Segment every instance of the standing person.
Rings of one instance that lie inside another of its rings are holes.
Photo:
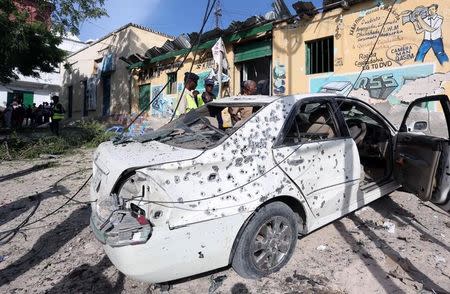
[[[179,98],[180,100],[178,108],[176,111],[176,115],[181,115],[186,113],[198,107],[197,105],[196,98],[198,98],[194,96],[193,92],[197,86],[197,83],[199,78],[196,74],[188,72],[186,72],[185,75],[184,80],[185,88],[183,96]]]
[[[5,127],[9,129],[12,127],[12,119],[13,109],[11,105],[12,104],[8,105],[7,104],[6,110],[5,108],[3,119],[4,117]]]
[[[64,115],[65,111],[61,103],[59,103],[59,96],[55,95],[52,97],[53,105],[51,119],[52,119],[51,124],[50,123],[52,133],[53,133],[57,136],[59,136],[59,124],[62,119],[64,119]]]
[[[229,111],[231,118],[233,126],[240,121],[244,121],[247,118],[252,115],[253,109],[252,107],[229,107],[228,111]],[[244,82],[243,89],[243,95],[256,95],[257,93],[257,85],[255,81],[251,80],[248,80]]]
[[[444,50],[442,35],[443,17],[437,14],[438,6],[437,4],[433,4],[428,7],[428,17],[422,18],[419,14],[417,17],[417,21],[422,29],[416,32],[420,33],[420,32],[424,31],[424,38],[419,48],[416,56],[415,61],[423,62],[425,57],[430,49],[432,48],[436,57],[442,66],[444,63],[449,61],[448,57]]]
[[[205,92],[202,93],[201,98],[204,104],[208,103],[214,100],[216,97],[213,92],[214,84],[214,80],[210,79],[206,79],[205,82]]]
[[[198,98],[199,102],[201,99],[201,103],[206,104],[216,99],[216,97],[214,93],[213,94],[214,84],[214,80],[210,79],[206,79],[205,82],[205,90]],[[216,118],[218,123],[218,127],[223,130],[223,120],[222,116],[221,111],[212,109],[209,110],[211,118],[212,117]]]
[[[52,109],[53,107],[50,106],[48,102],[43,102],[43,111],[44,123],[48,123],[50,120]],[[52,98],[53,100],[53,97]]]

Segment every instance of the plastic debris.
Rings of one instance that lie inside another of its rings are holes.
[[[394,223],[387,221],[385,221],[382,226],[390,233],[393,234],[395,233],[395,229],[396,227]]]
[[[437,263],[446,263],[446,259],[445,258],[441,256],[435,255],[434,258]]]
[[[2,262],[6,260],[7,260],[8,256],[6,255],[0,255],[0,262]]]
[[[318,251],[324,251],[328,248],[327,247],[326,245],[321,245],[316,248]]]

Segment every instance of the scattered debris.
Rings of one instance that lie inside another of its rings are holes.
[[[0,262],[2,262],[8,259],[8,256],[6,255],[0,255]]]
[[[435,255],[434,258],[437,263],[446,263],[446,259],[444,257],[437,255]]]
[[[324,251],[328,248],[327,247],[326,245],[321,245],[316,248],[318,251]]]
[[[208,293],[211,294],[215,293],[215,292],[223,283],[223,281],[228,277],[225,275],[221,275],[214,278],[214,277],[212,274],[210,277],[210,282],[211,284],[209,288]]]
[[[57,159],[61,157],[60,155],[48,154],[40,154],[39,157],[41,159]]]
[[[387,221],[385,221],[382,226],[386,229],[389,233],[394,234],[395,232],[396,227],[394,223]]]

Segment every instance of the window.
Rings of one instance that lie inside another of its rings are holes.
[[[385,143],[390,138],[390,134],[386,125],[378,116],[363,106],[354,102],[337,100],[339,107],[349,130],[350,135],[358,146],[363,145],[364,142],[376,145],[381,143]]]
[[[405,122],[406,126],[408,132],[447,139],[449,136],[445,114],[442,109],[440,101],[430,101],[414,105],[407,117]]]
[[[287,121],[281,145],[295,145],[301,143],[306,143],[312,141],[324,140],[334,138],[339,136],[333,116],[333,112],[327,102],[311,102],[309,103],[303,103],[293,109]]]
[[[141,111],[145,109],[146,110],[148,110],[150,105],[149,106],[150,100],[150,84],[139,85],[139,110]]]
[[[168,73],[168,81],[167,94],[176,94],[177,90],[177,81],[176,72],[172,72],[174,73]]]
[[[325,38],[306,42],[306,74],[314,74],[321,73],[330,72],[334,71],[334,36]]]

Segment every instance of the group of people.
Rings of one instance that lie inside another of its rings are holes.
[[[59,101],[59,97],[55,95],[52,98],[52,103],[44,102],[37,107],[35,102],[31,105],[23,105],[19,99],[14,99],[13,102],[8,105],[3,112],[3,119],[4,127],[11,129],[19,129],[25,126],[36,127],[43,124],[50,123],[51,131],[57,135],[59,135],[59,123],[64,117],[65,110]]]
[[[213,92],[214,86],[214,80],[210,79],[205,79],[205,91],[201,94],[196,90],[199,77],[194,73],[187,72],[184,77],[185,91],[179,102],[177,110],[177,115],[184,114],[192,110],[202,106],[216,99],[216,97]],[[230,115],[232,124],[234,125],[240,121],[252,115],[253,107],[229,107],[228,111]],[[258,90],[257,83],[252,80],[248,80],[243,83],[241,93],[243,95],[256,95]],[[216,117],[220,126],[222,126],[223,121],[221,112],[216,113],[210,113],[211,117]]]

